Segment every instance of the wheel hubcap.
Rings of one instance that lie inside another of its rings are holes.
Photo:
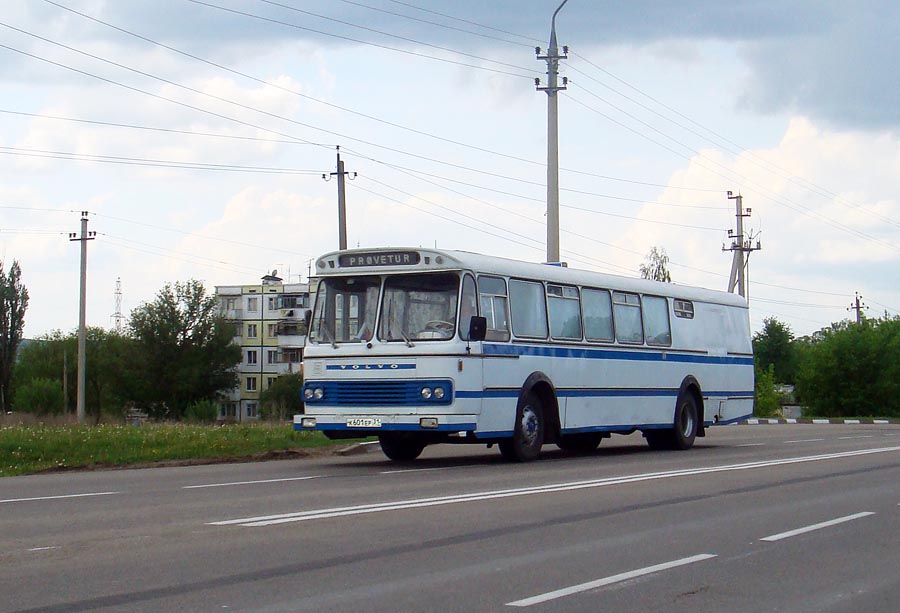
[[[539,433],[539,422],[537,414],[531,406],[525,406],[522,411],[521,428],[523,442],[530,446],[536,443]]]
[[[694,429],[694,416],[686,404],[682,410],[681,420],[682,424],[682,433],[685,438],[690,437]]]

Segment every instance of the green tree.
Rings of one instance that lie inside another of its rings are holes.
[[[809,408],[813,414],[829,417],[860,416],[900,416],[900,317],[879,319],[867,319],[858,324],[845,321],[816,333],[805,350],[797,381],[797,398]]]
[[[24,328],[24,318],[28,303],[28,292],[21,280],[21,271],[18,261],[14,260],[8,272],[4,271],[3,262],[0,260],[0,414],[5,415],[11,408],[12,391],[11,386],[13,368],[18,348],[21,342]]]
[[[129,330],[133,340],[133,351],[125,351],[123,355],[124,383],[129,397],[147,408],[154,417],[180,419],[188,406],[201,400],[215,398],[218,391],[233,388],[237,382],[235,367],[241,358],[240,348],[232,343],[233,327],[216,315],[216,296],[208,295],[200,280],[164,285],[153,301],[142,305],[132,312],[129,322]]]
[[[773,317],[763,319],[763,329],[755,334],[752,339],[757,373],[766,372],[771,365],[773,368],[775,383],[795,383],[797,366],[796,351],[794,344],[794,336],[789,326]]]
[[[16,388],[15,397],[16,410],[37,415],[56,415],[64,412],[64,396],[60,380],[41,377],[37,377]]]
[[[125,358],[124,353],[132,348],[133,343],[126,337],[95,327],[89,327],[86,331],[86,352],[85,393],[86,411],[97,423],[103,413],[118,414],[124,405],[122,363]],[[77,335],[74,331],[66,335],[59,331],[54,331],[36,339],[22,349],[14,371],[13,381],[16,387],[27,384],[38,377],[57,380],[70,405],[77,394]],[[66,406],[64,410],[68,412],[71,406]]]
[[[644,263],[640,264],[641,278],[665,282],[671,282],[671,276],[668,269],[669,257],[664,248],[658,248],[653,246],[647,256]]]
[[[262,416],[268,419],[284,420],[295,414],[303,413],[304,409],[302,398],[303,377],[299,373],[284,374],[277,378],[269,388],[263,392],[260,399]]]

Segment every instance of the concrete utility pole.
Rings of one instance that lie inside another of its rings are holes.
[[[729,229],[727,234],[732,240],[730,247],[723,246],[722,251],[733,251],[733,259],[728,288],[729,292],[734,293],[736,286],[740,296],[747,298],[748,294],[746,271],[749,261],[749,254],[753,251],[761,249],[761,243],[757,240],[756,246],[752,245],[751,239],[744,240],[743,219],[750,216],[751,209],[743,210],[741,194],[734,196],[732,192],[728,191],[727,198],[735,200],[736,212],[736,223],[737,229],[736,233]]]
[[[83,425],[86,416],[85,409],[86,337],[86,290],[87,268],[87,241],[95,238],[96,232],[88,232],[87,228],[88,220],[88,211],[82,211],[80,236],[75,233],[69,233],[70,241],[81,241],[80,292],[77,368],[77,389],[76,412],[78,423]]]
[[[321,175],[327,182],[331,176],[337,176],[338,198],[338,213],[339,235],[339,250],[347,250],[347,232],[346,209],[345,186],[345,176],[351,173],[344,171],[344,163],[341,159],[338,145],[337,150],[337,168],[336,172]],[[350,178],[352,179],[356,177],[358,173],[354,172]]]
[[[862,323],[863,316],[862,315],[862,311],[870,308],[862,302],[862,296],[855,292],[855,299],[853,303],[845,310],[850,311],[856,311],[856,323],[858,324]]]
[[[563,54],[559,54],[555,29],[555,20],[557,15],[568,0],[564,0],[552,15],[549,45],[546,55],[541,55],[540,47],[535,48],[537,59],[547,61],[547,86],[540,86],[540,79],[534,79],[538,91],[545,91],[548,97],[548,146],[547,169],[547,263],[555,263],[560,261],[559,248],[559,174],[558,151],[558,101],[557,92],[566,89],[567,77],[563,77],[562,86],[558,84],[559,59],[567,59],[568,46],[563,46]]]

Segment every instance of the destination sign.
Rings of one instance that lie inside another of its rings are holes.
[[[343,254],[339,256],[339,266],[344,268],[349,267],[369,267],[384,266],[415,265],[420,263],[420,256],[418,252],[412,251],[397,251],[395,252],[361,253],[347,254]]]

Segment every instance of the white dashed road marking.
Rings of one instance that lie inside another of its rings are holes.
[[[820,523],[777,534],[762,538],[761,541],[773,542],[799,535],[824,528],[855,520],[867,516],[874,515],[874,512],[863,512]]]

